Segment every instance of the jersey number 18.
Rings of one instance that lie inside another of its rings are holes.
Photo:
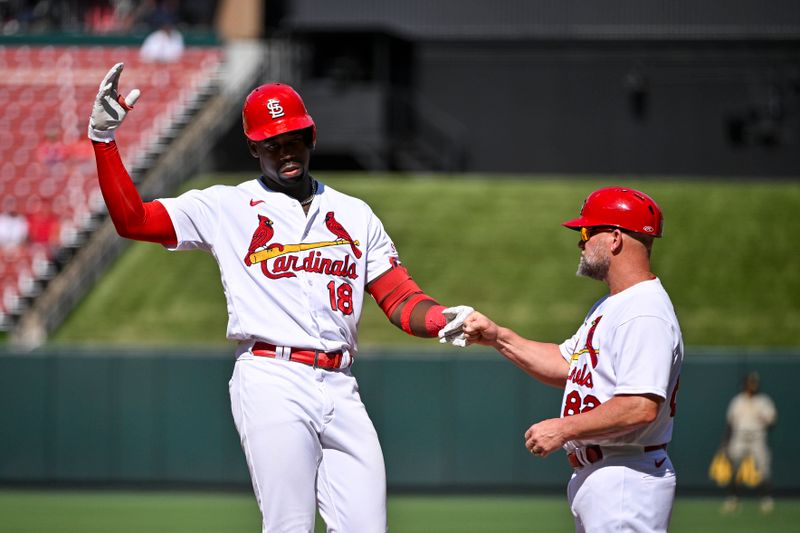
[[[335,311],[337,310],[345,315],[349,315],[353,313],[353,302],[352,298],[353,292],[352,288],[349,283],[345,282],[341,283],[337,289],[335,281],[331,281],[326,285],[328,286],[331,309]]]

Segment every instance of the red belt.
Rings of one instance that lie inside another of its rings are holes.
[[[301,350],[293,348],[286,348],[289,352],[288,358],[278,354],[278,347],[272,344],[261,342],[256,342],[251,349],[253,355],[273,358],[286,359],[290,361],[302,363],[316,368],[331,369],[337,369],[341,367],[342,360],[344,356],[342,351],[330,352],[322,352],[318,350]]]
[[[586,460],[590,465],[603,459],[603,455],[601,447],[597,445],[588,445],[584,449]],[[567,460],[573,468],[580,468],[585,465],[581,461],[575,452],[572,452],[567,455]],[[667,448],[667,444],[663,444],[646,446],[642,449],[645,453]]]

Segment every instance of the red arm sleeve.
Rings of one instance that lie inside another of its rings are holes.
[[[177,238],[173,224],[165,207],[158,201],[144,203],[123,164],[115,142],[93,142],[100,188],[112,220],[119,235],[131,239],[158,243],[168,246],[176,246]]]

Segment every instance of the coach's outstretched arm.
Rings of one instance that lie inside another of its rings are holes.
[[[173,225],[165,208],[157,201],[144,203],[123,164],[114,139],[115,131],[139,98],[141,92],[135,88],[124,98],[118,93],[119,78],[124,66],[121,62],[111,68],[101,83],[93,106],[88,129],[88,137],[92,140],[97,164],[100,187],[111,218],[119,235],[131,239],[160,243],[169,246],[176,245],[177,239]]]
[[[502,355],[521,369],[538,380],[546,384],[563,388],[567,379],[570,365],[562,356],[557,344],[539,342],[527,339],[519,335],[509,328],[501,327],[484,315],[478,312],[473,312],[464,319],[462,330],[468,344],[480,344],[494,348]]]

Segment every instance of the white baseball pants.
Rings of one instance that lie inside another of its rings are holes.
[[[360,398],[357,382],[349,370],[331,371],[318,369],[299,363],[254,356],[246,352],[238,358],[230,383],[232,412],[249,469],[254,490],[263,519],[263,532],[313,532],[317,506],[330,532],[353,533],[386,533],[386,481],[383,457],[375,429]]]
[[[593,533],[612,532],[667,532],[675,496],[676,478],[673,466],[664,449],[633,455],[607,457],[594,464],[575,470],[568,486],[568,499],[578,533],[589,532]]]

